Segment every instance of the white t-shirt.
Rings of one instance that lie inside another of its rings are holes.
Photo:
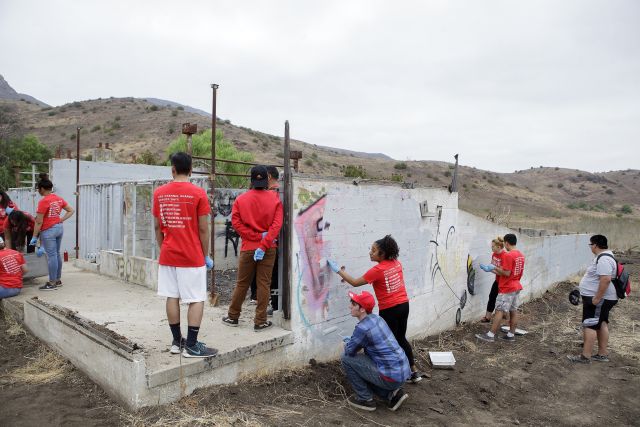
[[[608,256],[601,256],[596,266],[597,255],[588,267],[583,277],[580,282],[579,287],[581,295],[593,297],[597,292],[599,286],[600,276],[607,276],[616,277],[616,263],[614,259]],[[614,285],[610,282],[608,287],[604,294],[603,298],[607,300],[618,300]],[[607,253],[613,255],[612,252],[607,250],[602,252],[601,254]]]

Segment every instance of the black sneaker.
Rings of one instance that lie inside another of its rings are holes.
[[[495,340],[494,336],[489,336],[488,333],[483,333],[485,334],[475,334],[475,337],[480,340],[487,342],[494,342]]]
[[[387,404],[388,409],[392,411],[396,411],[400,408],[402,404],[409,396],[402,388],[397,388],[392,394],[390,399]]]
[[[261,324],[255,324],[254,326],[254,330],[255,332],[259,332],[269,328],[273,325],[271,321],[268,321]]]
[[[52,282],[48,282],[41,286],[40,285],[39,290],[48,291],[52,291],[57,289],[56,285],[51,283]]]
[[[186,347],[186,339],[184,338],[179,339],[181,340],[173,340],[171,345],[170,352],[172,354],[180,354],[182,350],[182,349]]]
[[[63,285],[61,280],[57,280],[55,283],[55,286],[58,287],[62,287]]]
[[[418,371],[413,371],[415,372],[412,372],[409,380],[411,383],[416,384],[421,381],[422,381],[423,377],[424,374],[422,372]]]
[[[361,410],[370,411],[376,411],[376,402],[372,399],[368,400],[368,401],[360,399],[354,394],[347,399],[347,403],[351,406]]]
[[[608,356],[606,355],[602,355],[596,354],[598,355],[593,355],[591,358],[592,361],[605,362],[609,362],[610,360]]]
[[[591,363],[591,359],[586,357],[582,354],[578,355],[571,355],[567,356],[568,360],[574,363],[589,364]]]
[[[203,342],[196,342],[195,346],[190,347],[185,345],[184,349],[181,356],[188,358],[205,358],[214,357],[218,354],[218,350],[214,348],[209,348],[205,346]]]
[[[504,334],[500,336],[500,340],[501,339],[505,341],[513,343],[516,339],[515,340],[515,335],[513,336],[509,336],[508,334]]]
[[[222,318],[222,323],[226,325],[227,326],[233,327],[237,327],[239,323],[238,319],[231,319],[230,317],[226,316]]]

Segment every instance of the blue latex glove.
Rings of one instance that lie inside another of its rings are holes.
[[[336,273],[340,270],[339,266],[338,265],[335,261],[328,259],[327,258],[327,263],[332,271]]]
[[[484,271],[486,272],[490,272],[494,270],[495,269],[495,265],[491,264],[487,265],[484,264],[480,264],[480,268]]]
[[[212,260],[210,256],[206,256],[205,258],[205,262],[207,270],[209,270],[213,269],[214,265],[214,261]]]
[[[39,247],[36,249],[36,253],[37,257],[42,257],[45,253],[45,251],[43,247]]]
[[[255,250],[253,259],[255,260],[253,261],[259,261],[263,259],[265,254],[265,252],[263,249],[259,248]]]
[[[267,236],[268,232],[264,231],[266,232],[262,232],[262,239],[263,239]]]
[[[36,237],[32,237],[32,238],[29,243],[30,246],[35,246],[37,244],[38,238]]]
[[[348,343],[350,341],[351,337],[352,336],[346,336],[342,338],[342,340],[344,343]]]
[[[12,208],[8,206],[5,209],[6,214],[8,215],[14,211],[14,208]]]

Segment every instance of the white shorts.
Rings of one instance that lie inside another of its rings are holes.
[[[207,298],[207,277],[206,266],[198,267],[178,267],[159,265],[158,276],[158,295],[173,298],[179,298],[184,303],[204,302]]]

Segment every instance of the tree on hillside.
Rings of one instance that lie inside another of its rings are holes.
[[[216,158],[220,159],[250,162],[254,162],[254,157],[252,153],[237,150],[232,143],[225,139],[221,130],[216,131]],[[201,133],[192,136],[192,152],[194,156],[211,158],[211,130],[209,129]],[[249,183],[249,179],[244,177],[224,176],[216,176],[216,186],[228,188],[248,188]],[[248,174],[250,170],[251,166],[216,161],[216,171],[228,173],[241,174]],[[172,142],[167,149],[168,158],[171,154],[180,151],[187,152],[186,135],[182,135]],[[201,168],[206,171],[210,170],[210,162],[202,161],[194,161],[194,169]]]
[[[20,170],[25,170],[30,169],[32,161],[48,161],[51,157],[51,152],[47,147],[40,143],[37,137],[33,135],[28,135],[21,138],[0,139],[0,187],[5,189],[17,186],[15,181],[13,168],[17,166]]]

